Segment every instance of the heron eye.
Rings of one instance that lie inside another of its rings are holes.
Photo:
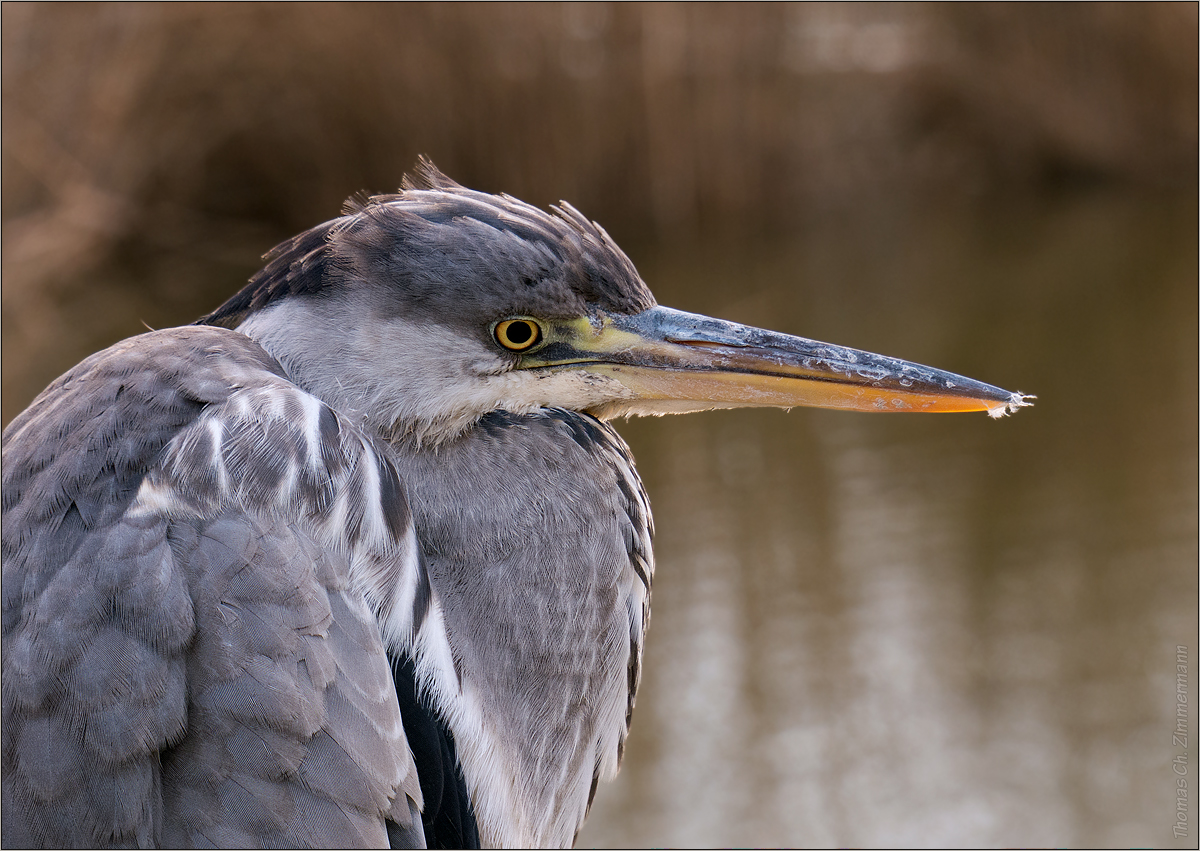
[[[541,328],[536,322],[526,319],[511,319],[499,322],[494,329],[494,337],[501,346],[512,351],[526,351],[541,341]]]

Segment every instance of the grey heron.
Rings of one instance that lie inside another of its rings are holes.
[[[607,422],[615,417],[745,406],[818,406],[873,411],[1013,411],[1030,398],[917,364],[660,307],[626,256],[602,229],[565,203],[548,213],[514,199],[467,190],[424,161],[396,195],[351,199],[343,215],[279,245],[245,288],[195,325],[142,334],[89,357],[49,386],[3,433],[3,839],[6,846],[293,846],[410,845],[568,846],[583,823],[599,782],[617,773],[639,683],[654,564],[650,507],[627,446]]]

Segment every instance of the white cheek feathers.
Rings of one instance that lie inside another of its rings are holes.
[[[247,318],[236,330],[254,339],[282,364],[293,381],[343,414],[367,424],[386,436],[436,444],[454,437],[491,410],[503,410],[523,414],[550,407],[601,411],[633,396],[629,389],[610,377],[581,370],[515,370],[502,352],[465,335],[442,340],[427,327],[416,328],[401,318],[373,319],[373,312],[352,300],[297,299],[287,299]],[[449,336],[454,332],[448,329],[436,329]]]

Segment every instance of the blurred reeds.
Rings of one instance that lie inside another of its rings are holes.
[[[462,183],[544,205],[565,198],[605,225],[626,247],[649,240],[782,238],[815,216],[853,214],[873,206],[948,200],[987,203],[996,197],[1104,185],[1195,193],[1197,177],[1197,8],[1195,4],[392,4],[3,4],[3,418],[6,422],[53,377],[87,352],[150,324],[176,324],[210,308],[240,285],[275,241],[334,215],[354,190],[391,191],[421,152]]]

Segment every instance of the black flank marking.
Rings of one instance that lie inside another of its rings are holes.
[[[376,455],[378,470],[381,508],[388,532],[394,540],[401,541],[408,531],[411,517],[400,479],[395,468],[381,456]]]
[[[458,759],[452,733],[437,714],[427,695],[418,693],[413,660],[406,656],[398,658],[393,657],[394,682],[406,736],[412,751],[425,804],[422,820],[428,848],[480,848],[480,842],[476,820]]]
[[[421,628],[430,610],[432,592],[427,569],[423,556],[418,554],[418,575],[417,586],[414,593],[413,608],[413,631],[414,637]]]
[[[340,427],[337,417],[329,406],[322,403],[318,423],[321,459],[331,477],[340,473],[344,463],[344,459],[340,449]]]

